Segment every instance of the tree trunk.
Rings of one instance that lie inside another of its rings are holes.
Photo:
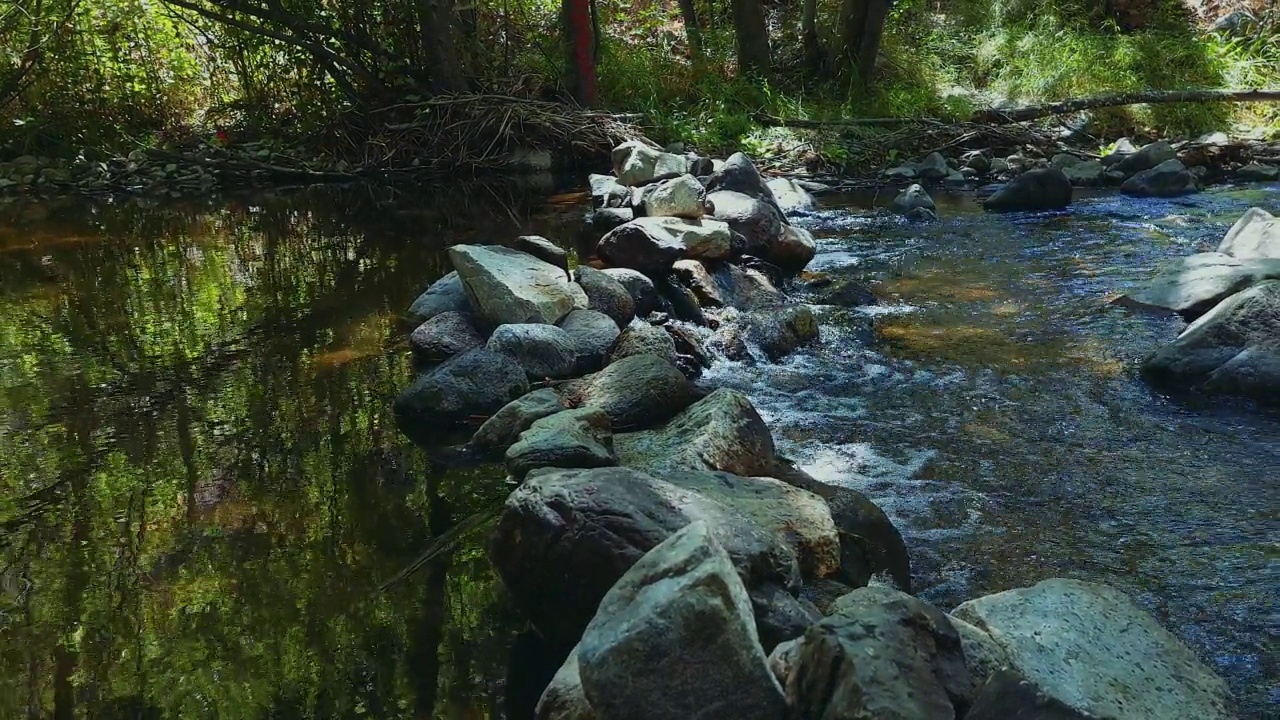
[[[703,53],[702,33],[696,9],[695,0],[680,0],[679,4],[685,29],[686,37],[693,57],[701,57]]]
[[[429,68],[432,92],[441,94],[462,92],[468,89],[457,50],[457,18],[453,0],[421,0],[420,12],[421,37]]]
[[[868,84],[874,69],[891,0],[843,0],[840,13],[840,23],[844,46],[844,56],[846,67],[856,72],[859,83],[864,86]]]
[[[591,0],[562,0],[562,17],[564,24],[564,34],[569,59],[566,84],[575,100],[584,107],[592,107],[598,105],[598,98],[595,63],[596,47],[592,6]]]
[[[824,60],[817,27],[817,0],[803,0],[801,26],[801,40],[803,49],[805,66],[809,73],[816,76],[822,72]]]
[[[763,75],[768,73],[770,66],[770,52],[769,39],[761,0],[733,0],[733,17],[735,27],[739,72],[745,75]]]

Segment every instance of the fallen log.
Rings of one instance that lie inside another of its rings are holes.
[[[1000,124],[1024,122],[1051,116],[1071,113],[1085,110],[1143,104],[1222,102],[1240,103],[1247,102],[1280,102],[1280,89],[1253,89],[1249,90],[1182,90],[1166,91],[1152,90],[1087,97],[1051,103],[1010,108],[996,108],[980,111],[971,118],[973,122]]]
[[[936,123],[940,121],[924,118],[845,118],[821,120],[815,120],[795,118],[784,118],[762,113],[754,113],[750,116],[758,124],[768,127],[786,127],[804,129],[819,129],[836,127],[879,126],[891,126],[924,123]]]

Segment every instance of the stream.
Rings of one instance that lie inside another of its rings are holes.
[[[500,504],[510,490],[500,467],[446,468],[398,432],[389,403],[412,376],[401,313],[447,267],[446,246],[537,233],[568,244],[582,210],[582,194],[485,185],[433,195],[365,190],[297,192],[187,204],[69,200],[0,205],[0,717],[185,718],[498,718],[533,692],[521,666],[523,629],[486,560],[484,533],[475,533],[404,581],[379,589],[451,525]],[[1182,321],[1107,304],[1170,258],[1212,248],[1245,208],[1280,209],[1280,186],[1226,187],[1168,202],[1093,193],[1062,214],[986,215],[964,194],[936,196],[941,222],[917,226],[869,209],[891,198],[861,195],[824,198],[817,212],[795,219],[820,239],[810,271],[826,281],[868,281],[880,303],[856,308],[826,304],[818,288],[795,290],[819,314],[823,341],[776,364],[718,361],[700,381],[747,392],[773,430],[782,453],[821,480],[856,487],[877,501],[901,528],[911,550],[916,593],[946,610],[971,597],[1061,576],[1112,584],[1130,594],[1228,680],[1244,718],[1280,711],[1280,415],[1244,402],[1164,397],[1138,379],[1140,359],[1177,335]]]

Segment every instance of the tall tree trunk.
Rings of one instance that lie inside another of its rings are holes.
[[[770,66],[770,52],[769,39],[761,0],[732,0],[739,70],[744,74],[764,75],[768,73]]]
[[[451,93],[466,91],[466,81],[457,50],[457,17],[453,0],[421,0],[420,11],[421,37],[430,72],[431,88],[434,93]]]
[[[821,73],[824,63],[823,55],[817,28],[817,0],[803,0],[801,26],[801,39],[804,55],[805,66],[810,74],[817,75]]]
[[[562,19],[564,23],[564,33],[568,54],[568,70],[567,85],[576,101],[587,108],[598,104],[595,60],[596,56],[595,25],[591,0],[562,0]]]
[[[891,0],[843,0],[840,12],[840,24],[844,47],[844,56],[846,67],[856,72],[860,84],[864,86],[868,84],[874,70]]]
[[[698,18],[695,0],[680,0],[679,4],[685,29],[686,38],[689,45],[692,57],[702,57],[703,49],[702,33]]]

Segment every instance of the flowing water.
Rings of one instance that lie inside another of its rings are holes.
[[[525,637],[485,559],[484,537],[473,535],[402,583],[378,589],[451,525],[500,503],[510,489],[498,467],[444,469],[435,453],[413,446],[395,427],[389,402],[411,377],[401,311],[445,266],[443,247],[533,232],[569,239],[578,198],[517,195],[481,187],[437,197],[356,192],[266,197],[196,206],[69,202],[0,206],[0,717],[500,718],[507,694],[526,699],[538,681],[521,668]],[[881,304],[860,309],[818,305],[824,340],[776,365],[717,363],[704,381],[744,389],[772,425],[784,453],[823,480],[857,486],[883,505],[909,539],[919,594],[947,608],[968,597],[1063,575],[1109,583],[1128,591],[1229,680],[1246,718],[1280,710],[1280,416],[1244,403],[1165,398],[1142,384],[1135,371],[1141,358],[1177,333],[1180,320],[1111,307],[1106,300],[1147,276],[1160,260],[1212,246],[1245,207],[1280,208],[1280,187],[1214,191],[1176,202],[1089,197],[1063,215],[984,216],[964,197],[938,198],[943,222],[917,227],[864,210],[879,198],[835,198],[800,222],[820,236],[814,273],[871,280]],[[799,291],[800,299],[821,304],[821,291]]]

